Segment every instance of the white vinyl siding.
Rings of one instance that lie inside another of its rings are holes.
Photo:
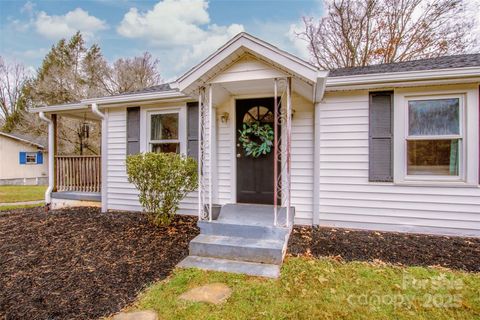
[[[368,91],[332,92],[326,93],[324,100],[319,106],[320,114],[320,163],[319,224],[325,226],[375,229],[382,230],[436,233],[480,236],[480,189],[478,185],[478,144],[478,90],[463,86],[458,88],[462,92],[468,91],[467,113],[471,115],[470,132],[466,138],[470,140],[469,148],[470,155],[477,153],[470,158],[469,168],[475,184],[465,185],[425,184],[421,185],[403,184],[396,178],[395,183],[377,183],[368,181],[368,128],[369,114]],[[394,123],[401,126],[401,119],[395,118]],[[402,147],[395,144],[395,153]],[[394,135],[395,143],[401,138]],[[399,107],[394,102],[394,109]],[[423,91],[417,87],[417,92]],[[441,91],[446,88],[436,88]],[[399,90],[395,90],[396,97]],[[399,176],[397,171],[394,176]]]
[[[314,125],[313,104],[300,97],[293,95],[292,105],[295,112],[293,116],[292,126],[291,155],[291,165],[292,169],[291,174],[291,200],[292,204],[295,208],[295,222],[301,224],[311,224],[313,216],[313,186],[314,180],[313,176],[314,132]]]
[[[108,132],[107,163],[107,179],[102,181],[108,185],[107,196],[107,208],[113,210],[122,210],[141,211],[142,209],[138,200],[138,192],[134,186],[128,182],[125,160],[126,158],[126,108],[110,108],[108,114],[108,119],[107,128]],[[196,193],[192,193],[185,198],[181,203],[179,210],[179,214],[197,214]],[[145,124],[141,124],[141,130],[146,130]]]

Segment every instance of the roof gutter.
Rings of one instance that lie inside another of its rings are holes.
[[[121,103],[132,102],[136,102],[150,100],[160,99],[185,98],[189,97],[180,92],[175,90],[170,90],[172,91],[157,92],[136,94],[132,94],[115,96],[95,98],[82,100],[82,103],[89,104],[100,104],[104,105]]]
[[[51,203],[51,194],[53,190],[54,186],[54,142],[55,144],[54,137],[54,126],[53,121],[46,116],[44,112],[39,112],[39,118],[48,123],[48,167],[49,174],[48,175],[48,186],[45,192],[45,202],[47,205]]]
[[[88,109],[90,107],[87,105],[82,103],[78,103],[76,104],[68,104],[54,105],[46,106],[31,108],[30,107],[29,112],[34,113],[48,112],[57,111],[72,111]]]
[[[86,99],[76,104],[67,104],[46,106],[31,108],[29,111],[33,113],[48,112],[61,112],[82,110],[89,109],[91,104],[102,104],[103,108],[116,104],[134,102],[139,102],[153,100],[165,100],[174,99],[189,98],[188,96],[178,91],[172,90],[171,91],[134,94],[128,94],[116,96],[105,97]],[[101,116],[97,113],[96,113],[99,117]]]
[[[386,73],[365,74],[344,76],[332,77],[327,78],[326,85],[326,90],[335,90],[359,88],[380,84],[385,85],[393,85],[401,83],[429,81],[434,82],[445,82],[457,79],[471,79],[474,81],[480,81],[480,67],[467,67],[465,68],[455,68],[431,70],[394,72]]]

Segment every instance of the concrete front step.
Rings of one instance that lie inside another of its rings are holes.
[[[189,243],[190,255],[195,256],[207,257],[250,262],[254,262],[281,265],[286,247],[285,240],[252,239],[254,238],[237,237],[223,236],[200,234]]]
[[[279,240],[284,241],[289,234],[290,230],[289,228],[269,226],[251,225],[244,225],[237,223],[218,221],[199,221],[198,225],[201,231],[201,234],[222,236],[239,237],[256,239],[275,240]]]
[[[178,264],[178,267],[185,268],[197,268],[205,270],[245,274],[253,276],[257,276],[273,278],[278,278],[280,274],[280,265],[258,263],[223,259],[217,258],[193,256],[189,256]]]

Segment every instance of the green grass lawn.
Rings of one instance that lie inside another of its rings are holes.
[[[0,186],[0,203],[5,203],[18,202],[39,200],[43,200],[45,195],[45,191],[48,186]]]
[[[356,262],[345,263],[326,259],[288,258],[283,265],[281,279],[273,280],[230,274],[204,271],[193,269],[177,269],[170,278],[153,285],[140,295],[138,301],[129,309],[134,310],[153,309],[157,311],[160,319],[359,319],[480,319],[480,274],[459,272],[433,268],[413,267],[399,267],[387,265]],[[178,300],[179,295],[191,288],[213,282],[226,283],[233,291],[232,295],[226,303],[216,306],[203,303],[191,303]]]
[[[0,212],[4,211],[8,211],[16,209],[25,209],[29,208],[40,207],[45,205],[44,203],[40,203],[38,204],[20,205],[16,205],[0,206]]]

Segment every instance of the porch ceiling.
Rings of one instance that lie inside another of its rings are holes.
[[[221,104],[231,97],[258,97],[260,96],[269,97],[274,95],[274,78],[269,78],[267,79],[245,80],[217,83],[213,83],[212,86],[213,91],[212,95],[214,105],[219,105]],[[313,86],[297,79],[292,79],[292,91],[298,94],[307,100],[312,102],[314,88]]]

